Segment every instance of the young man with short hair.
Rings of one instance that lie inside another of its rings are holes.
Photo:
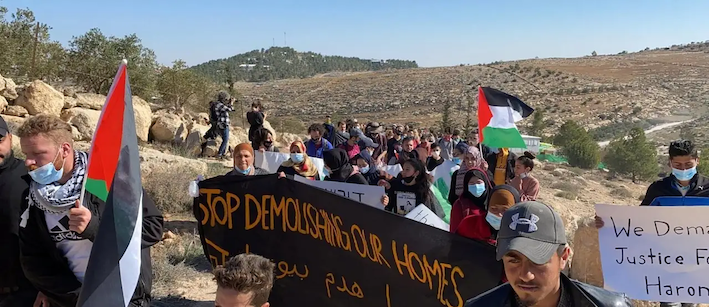
[[[215,307],[269,307],[268,299],[274,283],[274,272],[275,264],[270,260],[255,254],[239,254],[214,270],[214,279],[218,286],[216,294],[215,303]]]
[[[640,206],[651,206],[656,198],[661,197],[681,197],[685,196],[700,197],[709,197],[709,178],[702,175],[698,174],[697,169],[699,162],[699,154],[693,142],[689,140],[677,140],[671,142],[668,150],[669,158],[668,164],[672,170],[670,175],[654,182],[648,188]],[[688,303],[660,303],[661,307],[694,307],[698,304]],[[596,216],[596,227],[600,228],[604,226],[604,222],[600,217]]]
[[[333,145],[327,140],[323,138],[324,132],[324,126],[316,123],[311,125],[308,129],[308,134],[312,137],[305,143],[306,149],[306,154],[311,157],[319,158],[323,158],[323,152],[333,149]]]
[[[633,306],[628,296],[569,279],[562,271],[568,262],[571,251],[567,244],[564,224],[559,214],[547,205],[534,201],[518,203],[506,211],[503,215],[497,238],[497,260],[503,260],[504,271],[508,282],[466,302],[465,307],[553,307],[612,306],[616,307]]]
[[[27,120],[18,131],[22,150],[26,156],[25,165],[30,172],[23,178],[29,185],[29,196],[23,202],[23,208],[27,208],[23,214],[19,226],[21,266],[28,280],[40,291],[34,306],[75,307],[81,290],[89,259],[105,208],[105,202],[88,192],[83,193],[83,202],[80,202],[83,183],[87,173],[88,153],[74,149],[71,126],[56,116],[40,114]],[[144,191],[142,201],[143,207],[141,264],[139,281],[128,307],[149,306],[151,299],[152,270],[151,266],[150,247],[162,240],[163,217],[151,198]]]

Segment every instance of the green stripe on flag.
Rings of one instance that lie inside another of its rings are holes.
[[[86,178],[86,185],[85,189],[89,192],[105,202],[107,199],[108,193],[109,193],[104,180],[99,180],[90,178]]]
[[[449,189],[444,179],[441,178],[435,182],[432,187],[433,193],[434,191],[434,196],[442,207],[445,214],[443,218],[444,222],[450,223],[449,219],[452,206],[448,201],[447,197]]]
[[[496,128],[488,126],[484,128],[483,132],[484,138],[482,143],[490,147],[501,148],[517,148],[526,149],[527,147],[525,142],[518,130],[515,128]]]

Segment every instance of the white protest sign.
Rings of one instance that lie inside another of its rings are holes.
[[[397,177],[398,175],[402,170],[402,166],[400,164],[397,164],[393,165],[386,165],[380,168],[380,170],[383,170],[390,175],[394,177]]]
[[[287,161],[290,157],[290,154],[273,152],[262,152],[256,150],[254,160],[254,166],[261,168],[271,173],[276,173],[276,172],[283,162]],[[318,170],[320,176],[320,180],[324,179],[324,174],[323,170],[324,166],[324,162],[322,159],[318,158],[309,157]]]
[[[412,211],[417,205],[416,202],[416,197],[414,193],[408,192],[396,191],[396,213],[401,215],[405,215]]]
[[[599,242],[605,287],[610,290],[626,293],[630,297],[635,299],[666,302],[709,303],[709,223],[706,218],[709,214],[709,207],[703,206],[637,206],[596,205],[596,214],[604,220],[604,226],[599,231]]]
[[[382,198],[385,194],[385,190],[382,186],[378,186],[327,181],[316,181],[307,179],[301,176],[295,176],[295,180],[330,192],[344,197],[349,198],[364,204],[383,210],[384,206],[382,204]]]
[[[450,228],[449,224],[448,224],[427,207],[421,204],[404,216],[407,218],[418,221],[418,222],[432,226],[448,232]]]

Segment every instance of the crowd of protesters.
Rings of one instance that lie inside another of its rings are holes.
[[[571,253],[562,219],[551,207],[536,201],[540,187],[533,175],[535,155],[527,151],[518,157],[508,148],[491,148],[479,142],[479,131],[470,131],[466,137],[459,130],[444,128],[439,134],[431,129],[418,129],[404,125],[393,125],[388,128],[377,122],[362,124],[352,119],[333,124],[328,116],[325,122],[308,126],[309,139],[288,144],[289,157],[277,170],[281,177],[299,175],[310,179],[383,186],[386,192],[382,199],[383,209],[399,215],[406,215],[414,206],[400,206],[393,201],[402,193],[408,193],[416,205],[423,204],[440,217],[450,216],[450,232],[496,246],[498,259],[505,266],[500,286],[468,301],[465,306],[632,306],[627,296],[571,280],[561,272],[567,264]],[[15,134],[21,138],[20,144],[26,160],[16,158],[11,146],[13,136],[4,120],[0,117],[0,244],[3,248],[0,258],[5,266],[0,272],[0,306],[69,307],[76,306],[100,220],[105,211],[105,203],[81,188],[87,172],[87,153],[74,148],[71,126],[56,116],[38,115],[25,121]],[[258,255],[242,254],[234,256],[213,272],[217,283],[216,306],[227,307],[246,306],[267,307],[269,294],[275,281],[273,262]],[[642,205],[655,205],[655,198],[665,196],[709,196],[709,179],[697,173],[698,153],[692,141],[677,141],[670,144],[669,153],[672,173],[649,187]],[[241,143],[232,150],[233,168],[227,175],[236,176],[264,175],[268,172],[254,165],[255,152],[279,152],[272,133],[263,127],[266,118],[261,103],[255,103],[247,116],[251,125],[248,143]],[[162,239],[163,217],[148,195],[143,193],[141,276],[129,306],[150,306],[152,280],[150,248]],[[205,137],[223,139],[219,157],[225,156],[233,99],[221,92],[211,106],[212,127]],[[452,162],[449,192],[443,197],[453,206],[447,213],[433,194],[431,171]],[[398,165],[401,169],[395,177],[384,169]],[[313,161],[317,157],[325,162],[321,174]],[[514,222],[520,219],[536,219],[535,225]],[[692,304],[662,303],[662,306],[693,306]],[[604,227],[604,220],[596,218],[596,227]]]

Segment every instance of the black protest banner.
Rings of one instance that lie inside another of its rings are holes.
[[[370,206],[285,178],[280,179],[275,175],[260,176],[221,176],[200,182],[200,196],[195,199],[194,210],[205,253],[213,266],[221,265],[230,257],[245,252],[255,253],[271,259],[276,263],[276,281],[269,301],[273,307],[290,306],[463,306],[466,300],[498,285],[502,275],[502,265],[495,260],[494,248]]]

